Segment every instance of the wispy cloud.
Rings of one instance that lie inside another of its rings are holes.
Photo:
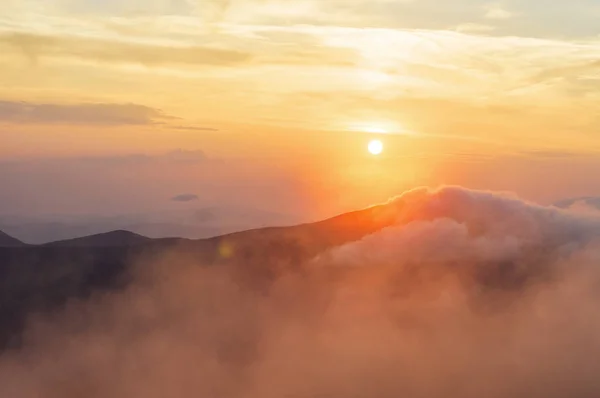
[[[484,6],[485,12],[484,17],[488,19],[497,20],[504,20],[509,19],[514,17],[515,15],[514,13],[508,10],[498,3],[492,3]]]
[[[142,105],[130,104],[89,103],[71,104],[61,104],[6,101],[0,101],[0,122],[24,124],[66,124],[89,125],[106,125],[110,126],[121,125],[150,125],[162,120],[171,118],[160,110]]]
[[[53,36],[30,34],[13,33],[0,36],[0,45],[17,49],[33,61],[41,57],[58,58],[70,58],[109,63],[135,63],[150,66],[173,65],[233,65],[248,61],[251,56],[246,53],[231,49],[212,48],[204,46],[174,45],[168,46],[154,45],[121,41],[112,41],[104,39],[75,37]]]
[[[458,25],[455,29],[456,31],[462,33],[482,33],[491,32],[495,30],[496,28],[492,26],[483,24],[473,23],[465,23]]]
[[[214,132],[215,131],[219,131],[219,129],[210,127],[206,127],[189,125],[176,125],[172,126],[168,126],[169,129],[177,130],[190,131],[198,131],[200,132],[205,131],[210,131]]]
[[[592,110],[597,107],[600,81],[597,77],[597,61],[600,57],[600,39],[560,31],[563,25],[546,23],[549,17],[538,0],[516,8],[516,3],[454,0],[442,4],[431,0],[416,1],[362,0],[336,1],[307,0],[155,1],[143,3],[138,0],[119,2],[67,2],[30,0],[29,14],[15,1],[0,12],[0,51],[4,55],[0,70],[0,84],[10,92],[4,98],[62,103],[67,92],[71,102],[81,103],[110,101],[142,103],[150,97],[154,106],[187,119],[168,128],[172,130],[206,131],[229,122],[326,129],[364,123],[370,118],[388,119],[391,124],[437,125],[429,134],[458,134],[502,141],[518,135],[535,144],[543,133],[559,144],[578,142],[573,136],[586,136],[586,144],[599,124]],[[581,5],[570,8],[561,3],[555,6],[567,15],[587,16]],[[30,120],[21,112],[12,112],[11,120]],[[137,116],[137,120],[160,119],[160,115]],[[495,110],[506,109],[501,124]],[[190,120],[200,120],[209,126],[194,126]],[[71,73],[79,79],[66,79]],[[462,109],[455,114],[447,109]]]
[[[34,163],[38,164],[40,162],[45,164],[60,165],[65,167],[77,165],[82,166],[95,165],[100,166],[113,167],[147,165],[163,165],[167,164],[176,165],[201,164],[210,159],[203,150],[176,149],[168,152],[151,154],[141,153],[134,153],[118,155],[76,157],[44,159]],[[0,163],[4,165],[11,164],[19,164],[20,162],[16,161]]]

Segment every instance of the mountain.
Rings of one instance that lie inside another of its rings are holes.
[[[0,247],[18,247],[25,246],[25,244],[17,239],[7,234],[2,231],[0,231]]]
[[[120,230],[72,239],[53,242],[49,243],[43,246],[62,247],[110,247],[131,246],[149,242],[151,239],[147,237],[127,231]]]
[[[185,206],[157,211],[111,215],[54,215],[44,216],[40,215],[14,216],[0,215],[0,229],[9,230],[28,242],[40,244],[58,240],[68,240],[76,237],[92,235],[115,230],[126,230],[151,238],[162,238],[176,236],[191,239],[201,239],[268,226],[292,226],[304,221],[301,217],[258,209],[230,206],[197,207]]]
[[[34,245],[23,247],[0,247],[0,279],[3,287],[0,291],[0,348],[21,345],[20,335],[29,314],[56,310],[73,298],[85,298],[97,292],[121,288],[131,281],[130,269],[132,265],[149,258],[159,258],[166,253],[176,255],[183,261],[205,265],[218,264],[236,267],[239,276],[258,289],[266,288],[277,272],[283,272],[282,267],[300,267],[304,261],[331,247],[359,239],[394,223],[395,213],[393,207],[382,205],[343,215],[319,222],[288,227],[278,227],[250,230],[202,240],[191,240],[178,238],[166,239],[152,239],[122,230],[41,245]]]

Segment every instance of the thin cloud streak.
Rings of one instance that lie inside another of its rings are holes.
[[[171,117],[156,109],[141,105],[133,104],[95,104],[91,103],[79,104],[59,104],[6,101],[0,101],[0,122],[23,124],[64,124],[109,126],[132,125],[152,125],[160,121],[171,119]]]
[[[25,56],[35,61],[42,57],[58,57],[88,60],[104,63],[135,63],[149,66],[174,65],[182,64],[187,65],[204,65],[221,66],[234,65],[249,61],[250,55],[240,51],[206,47],[202,46],[163,46],[88,38],[44,36],[38,35],[13,33],[0,36],[0,43],[23,52]]]

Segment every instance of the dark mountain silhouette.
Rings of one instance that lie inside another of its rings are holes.
[[[258,289],[266,288],[276,275],[283,270],[301,266],[304,261],[329,248],[359,239],[390,225],[395,221],[396,210],[393,206],[381,205],[336,217],[320,222],[289,227],[266,228],[246,231],[203,240],[173,239],[151,239],[126,231],[117,231],[47,244],[18,247],[0,247],[0,347],[15,347],[21,344],[21,332],[29,315],[33,313],[46,313],[58,310],[69,300],[75,298],[86,298],[95,292],[122,288],[132,280],[131,270],[133,266],[166,254],[176,254],[181,261],[194,264],[233,266],[239,277]]]
[[[123,246],[136,245],[150,241],[151,239],[144,236],[127,231],[121,230],[109,232],[61,241],[53,242],[43,245],[46,246],[51,246],[56,247],[60,246],[65,247],[106,247]]]
[[[211,207],[174,209],[164,211],[117,214],[113,216],[101,215],[82,215],[71,217],[59,216],[0,216],[0,229],[5,228],[26,241],[37,244],[45,244],[53,241],[64,240],[103,233],[116,230],[127,230],[150,238],[181,237],[192,239],[204,239],[231,233],[270,226],[291,226],[299,224],[301,219],[297,216],[251,208],[226,206],[215,206]]]
[[[7,234],[2,231],[0,231],[0,247],[18,247],[25,246],[25,244],[17,239]]]

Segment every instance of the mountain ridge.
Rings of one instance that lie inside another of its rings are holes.
[[[60,246],[77,247],[109,247],[135,245],[151,241],[152,239],[130,231],[124,230],[115,230],[108,232],[90,235],[47,243],[39,246],[54,247]]]
[[[257,289],[268,288],[270,281],[286,269],[300,269],[305,261],[330,248],[360,239],[394,223],[396,206],[380,205],[344,214],[322,221],[287,227],[272,227],[253,229],[205,239],[166,238],[152,239],[127,231],[121,230],[39,245],[0,247],[0,279],[5,287],[0,293],[0,349],[22,346],[21,334],[31,313],[51,313],[57,311],[72,299],[81,300],[99,292],[121,289],[133,281],[133,269],[136,265],[150,263],[167,255],[175,255],[179,263],[232,266],[238,276]]]
[[[125,229],[118,229],[89,235],[85,235],[38,244],[26,244],[6,234],[5,236],[14,240],[15,245],[2,245],[2,231],[0,231],[0,247],[26,246],[33,247],[116,247],[167,241],[189,241],[196,242],[242,236],[249,233],[267,234],[273,232],[289,231],[300,228],[305,229],[338,229],[337,233],[344,232],[349,226],[354,228],[361,224],[366,227],[368,222],[374,222],[377,226],[392,222],[389,216],[381,223],[382,214],[389,205],[382,204],[340,214],[320,221],[303,223],[289,226],[270,226],[253,228],[221,234],[206,238],[192,239],[176,236],[165,238],[153,238]]]
[[[0,247],[20,247],[27,246],[25,243],[4,232],[0,230]]]

